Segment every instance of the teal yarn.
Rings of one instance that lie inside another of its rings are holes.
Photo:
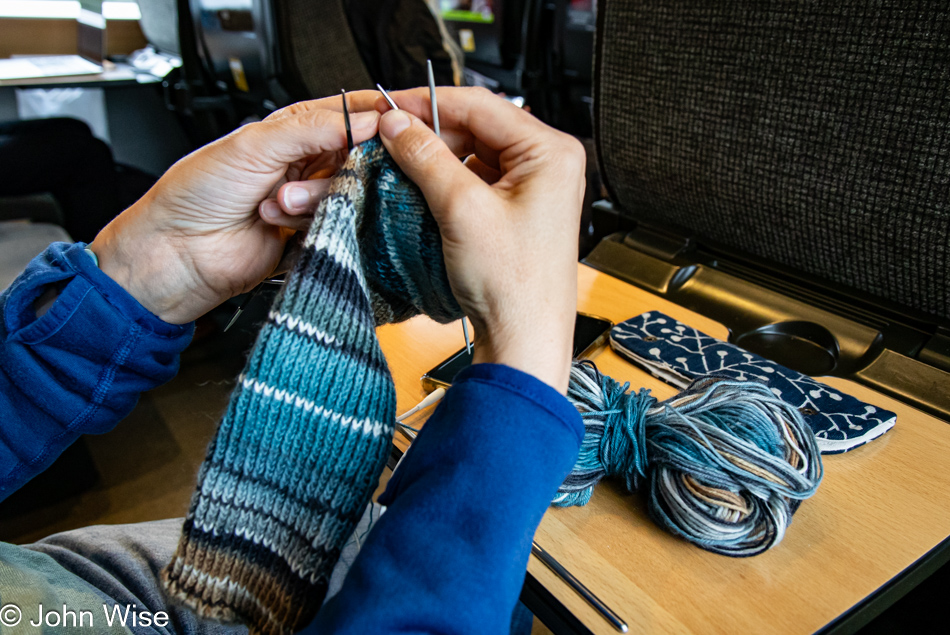
[[[585,434],[578,460],[552,503],[557,506],[586,505],[596,484],[605,477],[620,477],[629,491],[647,488],[650,517],[666,530],[712,552],[739,558],[758,554],[780,543],[800,502],[812,496],[823,478],[822,462],[813,434],[798,411],[775,395],[764,384],[709,376],[697,379],[685,391],[660,404],[646,389],[628,393],[629,383],[622,385],[599,372],[591,362],[574,362],[567,396],[585,419]]]
[[[375,334],[375,326],[424,313],[444,323],[463,315],[452,294],[443,263],[439,231],[418,188],[405,177],[376,138],[354,149],[334,180],[300,249],[299,256],[259,335],[204,462],[177,551],[161,576],[168,596],[194,609],[201,617],[248,624],[252,633],[291,633],[310,623],[322,603],[334,567],[374,490],[390,452],[396,404],[394,383]]]

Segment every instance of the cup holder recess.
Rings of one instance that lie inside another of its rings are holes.
[[[827,328],[809,321],[788,321],[768,325],[740,335],[735,338],[735,344],[749,351],[807,375],[828,375],[838,366],[839,348],[836,338]]]

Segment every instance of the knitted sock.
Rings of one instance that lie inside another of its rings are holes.
[[[332,183],[329,197],[321,204],[298,259],[258,338],[204,462],[176,554],[161,576],[168,594],[206,617],[247,623],[255,633],[288,633],[307,625],[321,605],[332,570],[375,487],[389,453],[395,418],[395,389],[375,333],[375,326],[425,313],[444,323],[461,317],[461,311],[450,291],[443,263],[438,228],[417,188],[398,169],[376,138],[356,148]]]

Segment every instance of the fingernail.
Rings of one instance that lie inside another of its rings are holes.
[[[361,128],[374,126],[379,117],[379,113],[375,111],[364,111],[362,112],[352,113],[350,116],[351,127]]]
[[[275,219],[279,217],[281,210],[276,200],[272,199],[267,199],[261,203],[260,210],[261,215],[270,219]]]
[[[295,209],[300,209],[305,208],[309,205],[311,197],[309,191],[301,187],[288,187],[285,192],[284,197],[285,206]]]
[[[411,119],[404,111],[389,111],[382,116],[380,123],[380,133],[385,137],[391,139],[395,138],[411,125]]]

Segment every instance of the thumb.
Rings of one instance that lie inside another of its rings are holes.
[[[391,110],[382,115],[379,125],[380,135],[384,145],[395,161],[411,180],[418,185],[437,219],[441,213],[451,208],[451,203],[470,188],[489,187],[462,163],[439,137],[418,118],[402,110]]]

